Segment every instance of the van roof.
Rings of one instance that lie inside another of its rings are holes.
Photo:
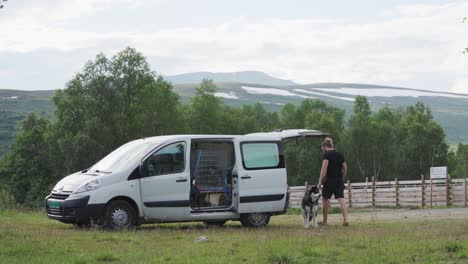
[[[212,134],[188,134],[176,135],[158,136],[139,139],[140,140],[148,141],[150,143],[159,143],[167,141],[192,139],[227,139],[244,138],[248,140],[280,140],[288,138],[313,137],[323,137],[329,135],[318,130],[296,129],[287,129],[285,130],[278,130],[271,132],[264,132],[254,133],[243,135],[234,135]]]

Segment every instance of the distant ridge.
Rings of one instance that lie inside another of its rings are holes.
[[[461,142],[468,144],[468,94],[433,91],[369,84],[345,83],[327,83],[295,84],[291,81],[275,78],[261,72],[246,71],[248,72],[224,73],[205,73],[201,72],[168,76],[167,80],[173,83],[175,92],[179,94],[182,101],[186,103],[195,95],[195,89],[204,77],[214,79],[219,90],[214,95],[225,101],[228,105],[236,107],[247,104],[261,103],[268,111],[278,111],[287,103],[298,104],[305,99],[319,99],[329,104],[345,110],[346,118],[351,115],[355,99],[358,95],[367,96],[372,109],[375,111],[383,107],[389,107],[394,109],[411,105],[422,102],[430,107],[436,121],[440,123],[444,129],[449,143],[455,144]],[[53,118],[55,107],[51,99],[55,93],[55,90],[33,91],[0,89],[0,155],[8,150],[22,119],[29,113],[35,113]]]
[[[164,76],[164,79],[174,84],[187,84],[200,83],[204,79],[210,79],[216,82],[224,82],[245,83],[260,84],[264,85],[281,86],[285,86],[296,85],[293,81],[273,77],[263,72],[257,71],[241,71],[239,72],[197,72],[181,74],[169,76]]]

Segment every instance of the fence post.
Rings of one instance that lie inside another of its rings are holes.
[[[446,180],[446,206],[450,206],[450,175],[447,175]]]
[[[376,185],[375,187],[375,178],[373,175],[372,180],[372,207],[375,207],[376,206],[375,195],[376,197],[375,189]]]
[[[432,208],[433,204],[433,180],[434,179],[430,178],[430,208]]]
[[[365,186],[365,203],[366,205],[364,206],[367,206],[368,196],[368,177],[366,177],[365,180],[366,185]]]
[[[421,174],[421,196],[422,194],[421,201],[421,205],[423,209],[425,205],[425,178],[423,174]]]
[[[398,178],[395,178],[395,197],[396,207],[399,207],[399,191],[398,182]]]
[[[465,178],[464,181],[464,206],[466,207],[468,206],[467,195],[467,178]]]
[[[350,181],[349,180],[347,181],[348,187],[348,200],[349,208],[353,207],[352,206],[352,190]]]

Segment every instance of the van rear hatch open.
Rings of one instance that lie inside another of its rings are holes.
[[[297,129],[281,129],[271,132],[265,132],[248,134],[247,136],[276,136],[284,140],[285,139],[311,138],[323,138],[327,136],[328,136],[328,134],[317,130]]]

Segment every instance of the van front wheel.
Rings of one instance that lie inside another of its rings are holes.
[[[111,201],[107,206],[104,218],[104,226],[109,229],[118,230],[129,229],[134,227],[136,223],[136,212],[134,208],[131,204],[126,201],[122,200]]]
[[[244,227],[255,228],[259,228],[264,227],[268,224],[270,219],[270,215],[266,213],[248,213],[250,214],[245,214],[241,215],[241,223]]]

